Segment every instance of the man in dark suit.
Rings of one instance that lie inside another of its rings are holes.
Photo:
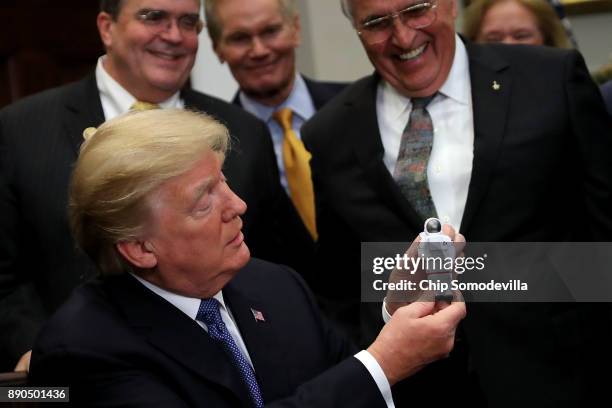
[[[317,216],[321,251],[341,260],[319,276],[336,277],[336,284],[325,285],[326,295],[337,299],[335,311],[347,326],[361,330],[361,339],[366,345],[376,331],[378,310],[358,321],[359,291],[358,273],[360,242],[404,241],[422,229],[424,219],[435,216],[452,225],[470,242],[521,241],[610,241],[612,237],[612,134],[599,94],[578,52],[539,47],[467,44],[454,33],[455,0],[413,3],[404,1],[354,0],[343,4],[377,73],[358,81],[314,116],[301,130],[306,146],[313,156],[311,163],[317,200]],[[482,388],[485,404],[492,406],[514,406],[529,401],[532,406],[576,406],[605,389],[596,387],[595,361],[610,361],[609,351],[600,341],[611,333],[604,305],[533,304],[469,304],[461,344],[469,349],[463,371]],[[431,96],[428,105],[412,109]],[[419,154],[427,142],[425,159]]]
[[[265,125],[236,107],[215,98],[189,90],[182,90],[193,65],[198,45],[197,35],[200,30],[199,1],[190,0],[154,2],[131,0],[126,1],[102,1],[97,23],[107,54],[100,58],[95,73],[79,82],[33,96],[4,109],[0,114],[0,211],[3,215],[0,222],[0,303],[1,361],[4,369],[13,368],[20,357],[30,349],[40,325],[67,297],[73,288],[87,277],[91,266],[86,257],[76,252],[66,224],[67,185],[70,171],[83,138],[83,131],[130,109],[137,101],[157,104],[162,108],[172,107],[202,110],[216,117],[227,125],[235,141],[224,170],[231,185],[250,204],[245,219],[245,233],[254,253],[263,258],[269,258],[277,238],[274,233],[276,213],[285,205],[290,208],[279,183],[271,142]],[[27,369],[27,357],[18,368]]]
[[[293,156],[292,151],[283,147],[288,144],[287,129],[280,121],[277,112],[289,109],[288,125],[301,149],[300,130],[302,124],[344,88],[346,84],[310,80],[296,71],[296,49],[299,45],[301,35],[300,18],[295,0],[222,0],[224,1],[206,1],[205,6],[208,31],[215,51],[221,61],[227,64],[240,89],[235,96],[233,102],[264,121],[269,128],[274,146],[281,184],[297,210],[287,215],[284,226],[292,238],[292,246],[285,250],[289,263],[310,281],[310,275],[316,266],[313,260],[316,232],[311,182],[306,186],[292,184],[291,169],[287,170],[287,155]],[[308,208],[303,208],[303,200],[309,201]],[[306,162],[304,168],[309,171]],[[310,180],[309,174],[305,177]]]
[[[70,386],[70,401],[78,406],[245,407],[281,406],[334,407],[347,405],[364,407],[393,406],[389,386],[449,352],[453,344],[455,327],[466,311],[463,303],[455,303],[435,312],[433,304],[417,303],[398,310],[369,349],[356,354],[351,344],[325,325],[303,280],[288,268],[252,259],[241,230],[246,204],[228,187],[221,169],[228,142],[227,130],[208,116],[183,110],[169,109],[128,113],[88,132],[71,179],[69,217],[75,240],[99,267],[101,280],[81,286],[43,328],[33,351],[31,376],[33,384]]]

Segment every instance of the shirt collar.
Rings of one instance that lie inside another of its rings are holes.
[[[266,122],[270,121],[273,114],[278,110],[286,107],[291,109],[295,115],[299,116],[304,122],[308,119],[316,112],[306,84],[302,76],[296,73],[293,88],[288,98],[279,105],[274,107],[267,106],[259,103],[242,92],[239,93],[239,98],[242,105],[246,110],[251,112]]]
[[[465,45],[460,37],[455,33],[455,51],[453,63],[447,79],[441,88],[439,92],[448,97],[462,104],[466,105],[470,105],[471,93],[468,56]]]
[[[103,55],[98,60],[95,72],[97,85],[100,95],[105,97],[112,106],[115,111],[119,113],[126,113],[137,99],[133,96],[114,79],[105,69],[103,65],[103,62],[107,55]],[[177,92],[166,100],[157,104],[162,108],[177,108],[181,107],[180,92]]]
[[[463,42],[459,36],[455,33],[455,50],[453,62],[448,77],[438,92],[443,95],[460,103],[465,105],[469,105],[471,96],[471,91],[467,50]],[[401,94],[392,86],[384,80],[379,83],[379,90],[384,102],[386,108],[394,118],[398,118],[411,107],[410,98]]]
[[[169,291],[158,286],[140,277],[133,273],[130,273],[132,276],[147,288],[173,305],[187,315],[190,319],[195,320],[197,316],[200,305],[202,299],[183,296]],[[227,309],[224,300],[222,292],[218,291],[213,297],[218,300],[222,308]]]

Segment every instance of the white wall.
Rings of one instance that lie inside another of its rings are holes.
[[[297,54],[299,71],[316,79],[346,81],[352,81],[372,72],[372,67],[364,52],[355,32],[346,18],[342,15],[338,0],[297,0],[301,12],[302,32],[302,42]],[[569,17],[580,48],[590,69],[595,69],[612,59],[612,12]],[[192,83],[195,88],[207,93],[215,95],[227,100],[231,99],[237,87],[226,66],[220,64],[213,51],[205,29],[200,36],[200,48],[192,77]],[[459,31],[461,27],[461,11],[456,25]]]
[[[298,51],[298,65],[303,73],[317,79],[345,81],[351,81],[371,73],[373,69],[349,20],[342,14],[338,0],[297,0],[300,8],[302,25],[302,44]]]
[[[583,55],[590,69],[593,70],[608,62],[612,62],[612,13],[605,13],[575,16],[570,16],[570,21],[578,43],[579,49]]]

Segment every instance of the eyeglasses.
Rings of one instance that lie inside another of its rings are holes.
[[[421,2],[385,16],[373,18],[363,23],[357,32],[364,40],[367,44],[374,44],[386,41],[393,34],[393,20],[398,17],[402,24],[412,29],[421,29],[430,25],[435,21],[437,4],[433,2]]]
[[[136,12],[136,18],[147,26],[160,31],[169,29],[172,24],[172,17],[170,13],[164,10],[146,9]],[[198,13],[180,15],[175,19],[178,27],[183,33],[190,34],[198,34],[201,30],[203,25]]]

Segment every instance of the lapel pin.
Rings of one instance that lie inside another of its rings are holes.
[[[97,130],[95,127],[87,127],[83,132],[83,136],[84,140],[87,140],[93,136]]]
[[[493,90],[497,91],[501,89],[501,85],[496,81],[493,81],[492,88]]]
[[[251,311],[256,322],[265,322],[265,320],[264,316],[262,312],[251,308]]]

